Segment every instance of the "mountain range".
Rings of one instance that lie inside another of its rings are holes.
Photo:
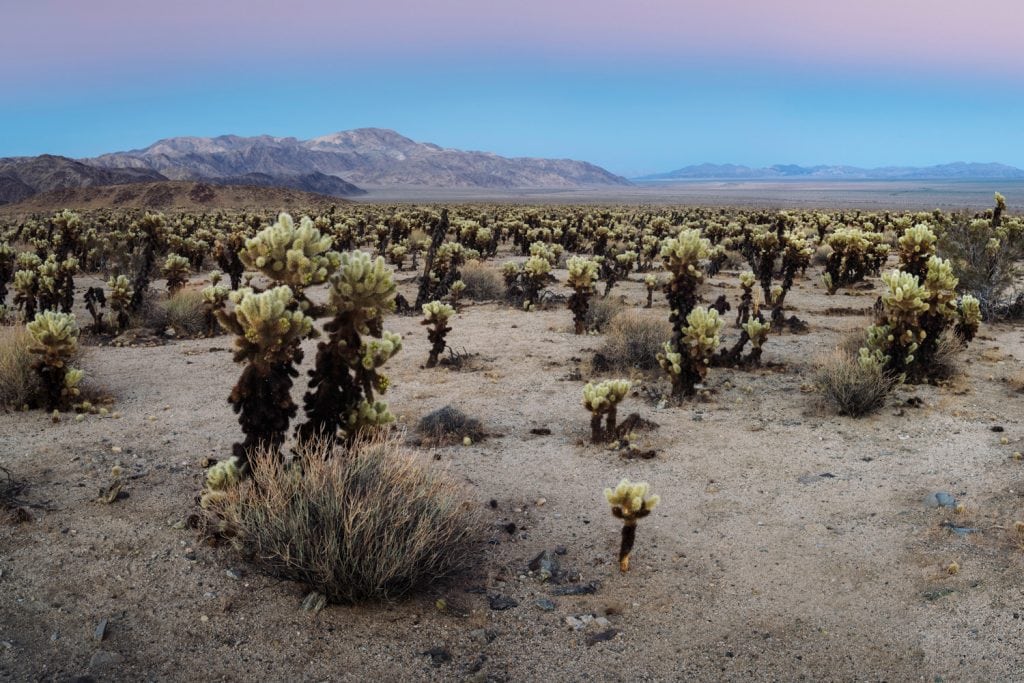
[[[776,165],[760,168],[729,164],[703,164],[684,167],[673,171],[636,178],[637,181],[708,180],[808,179],[827,180],[985,180],[1024,179],[1024,170],[999,163],[974,163],[957,162],[948,164],[920,167],[896,167],[862,168],[850,166],[819,166]]]

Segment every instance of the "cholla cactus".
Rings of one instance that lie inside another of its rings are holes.
[[[5,306],[8,291],[7,284],[13,276],[15,263],[15,252],[6,242],[0,241],[0,306]]]
[[[397,271],[401,271],[403,267],[405,259],[409,251],[406,245],[399,243],[393,243],[387,247],[386,252],[389,262],[394,265]]]
[[[119,275],[108,279],[107,286],[110,290],[109,300],[111,309],[116,313],[116,321],[118,330],[123,331],[129,323],[130,319],[129,313],[133,294],[131,283],[125,275]]]
[[[686,319],[687,325],[680,332],[678,343],[666,342],[661,353],[657,354],[657,359],[662,368],[669,376],[672,383],[672,397],[692,396],[696,390],[696,385],[703,380],[711,359],[720,343],[720,333],[723,322],[716,310],[703,307],[698,307],[693,309]]]
[[[703,281],[702,261],[708,257],[710,248],[710,241],[702,237],[698,229],[685,229],[680,231],[676,237],[667,239],[662,244],[660,253],[666,268],[670,274],[670,279],[665,285],[665,294],[672,311],[670,319],[675,329],[679,328],[697,302],[697,288]]]
[[[881,277],[888,290],[881,296],[885,313],[879,323],[869,327],[867,345],[860,349],[860,364],[865,365],[876,365],[903,377],[914,362],[918,347],[927,335],[919,326],[919,317],[929,309],[928,294],[915,275],[894,269]]]
[[[644,283],[646,290],[646,299],[645,308],[651,308],[653,304],[653,297],[654,291],[659,287],[659,281],[656,275],[652,274],[647,274],[644,279]]]
[[[191,262],[185,257],[171,252],[166,258],[162,268],[164,276],[166,279],[168,292],[172,294],[181,289],[187,281],[190,272]]]
[[[901,270],[921,278],[926,275],[929,259],[935,254],[937,238],[930,225],[926,223],[919,223],[905,231],[898,241],[898,247],[901,266]]]
[[[330,250],[333,241],[332,237],[322,235],[308,216],[302,218],[297,228],[289,213],[281,213],[276,223],[259,232],[256,236],[245,241],[244,247],[238,251],[238,257],[247,268],[256,270],[277,283],[289,286],[299,299],[303,299],[302,291],[307,287],[325,282],[340,265],[340,255]]]
[[[522,272],[524,280],[523,285],[526,293],[524,308],[531,309],[537,303],[540,293],[547,281],[552,267],[551,262],[543,256],[533,255],[523,265]]]
[[[958,338],[967,343],[972,341],[978,330],[982,319],[979,300],[972,295],[966,294],[960,298],[958,310],[958,321],[955,328],[955,332]]]
[[[597,384],[589,382],[583,388],[582,404],[592,415],[591,420],[592,442],[597,443],[613,439],[616,433],[617,409],[618,404],[627,396],[632,384],[626,379],[604,380]],[[605,428],[600,424],[605,417]]]
[[[741,327],[743,331],[747,336],[751,343],[752,348],[748,358],[750,363],[754,365],[759,365],[763,344],[767,340],[768,334],[771,328],[771,323],[762,321],[756,318],[752,318]]]
[[[246,364],[241,376],[228,398],[238,416],[246,439],[232,448],[242,472],[247,472],[250,455],[261,446],[277,450],[283,442],[291,418],[295,416],[297,409],[291,397],[293,378],[299,375],[295,367],[303,358],[301,342],[313,333],[312,319],[299,310],[291,288],[280,286],[258,294],[247,288],[230,293],[230,300],[235,304],[233,309],[216,311],[217,319],[226,330],[237,335],[234,361]]]
[[[30,320],[34,318],[37,310],[38,276],[34,267],[30,269],[23,269],[15,271],[13,285],[15,294],[13,300],[16,307],[22,310],[25,319]]]
[[[567,285],[574,290],[569,299],[568,306],[573,313],[575,335],[586,333],[586,318],[589,307],[589,301],[595,290],[594,284],[598,273],[598,263],[592,259],[577,256],[567,260],[568,273]]]
[[[393,278],[382,257],[372,258],[363,251],[341,254],[339,270],[329,279],[329,306],[335,313],[335,318],[324,326],[329,338],[318,345],[315,368],[310,371],[310,389],[304,396],[304,409],[308,420],[296,430],[300,439],[322,438],[337,439],[340,432],[348,442],[354,439],[361,429],[387,424],[394,419],[386,405],[374,398],[374,391],[384,393],[390,384],[388,378],[377,371],[402,348],[401,336],[383,331],[383,315],[395,308],[396,287]]]
[[[39,357],[33,364],[33,368],[39,376],[43,386],[47,410],[54,411],[66,408],[72,400],[80,394],[78,387],[85,373],[67,365],[77,353],[79,330],[74,316],[70,314],[48,311],[35,315],[35,319],[26,326],[35,344],[29,350]]]
[[[626,479],[622,479],[615,489],[605,488],[604,494],[610,506],[613,516],[622,520],[623,524],[618,558],[621,572],[626,573],[629,569],[631,552],[635,542],[636,525],[638,520],[649,515],[652,510],[660,503],[660,496],[649,493],[650,487],[646,482],[639,482],[633,483]]]
[[[753,288],[757,281],[753,271],[744,271],[739,276],[740,285],[742,290],[741,300],[737,312],[736,327],[740,327],[747,322],[750,316],[752,306],[754,306],[754,295]]]
[[[449,290],[449,297],[452,304],[459,311],[459,303],[467,285],[462,279],[453,282]]]
[[[211,336],[216,335],[219,329],[217,318],[217,312],[223,310],[230,294],[231,290],[227,287],[216,283],[220,278],[210,277],[213,284],[203,289],[201,293],[203,300],[203,311],[206,327],[207,334]]]
[[[453,307],[439,301],[433,301],[423,305],[422,309],[424,317],[420,324],[430,326],[427,337],[432,344],[426,367],[431,368],[437,366],[439,355],[445,350],[445,336],[452,329],[446,324],[455,311]]]

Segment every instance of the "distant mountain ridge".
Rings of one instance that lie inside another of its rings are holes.
[[[52,155],[41,155],[36,157],[22,157],[0,158],[0,204],[15,203],[40,193],[72,187],[90,187],[167,180],[162,174],[147,168],[108,169],[95,167],[64,157]]]
[[[642,181],[692,180],[696,179],[721,180],[796,179],[847,180],[966,180],[1024,179],[1024,170],[1015,167],[997,163],[979,163],[955,162],[946,164],[923,167],[897,167],[861,168],[850,166],[832,166],[822,165],[806,167],[797,165],[777,165],[761,168],[730,164],[704,164],[688,166],[665,173],[649,175],[634,179]]]
[[[601,185],[630,185],[629,181],[590,163],[566,159],[510,158],[487,152],[447,149],[434,144],[416,142],[388,129],[364,128],[340,132],[307,140],[286,137],[258,136],[180,137],[161,140],[143,149],[112,153],[81,161],[91,165],[115,169],[150,169],[173,179],[216,180],[258,174],[280,177],[292,177],[314,173],[330,176],[363,187],[385,187],[404,186],[450,188],[566,188]]]

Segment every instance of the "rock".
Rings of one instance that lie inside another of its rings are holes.
[[[101,650],[97,650],[91,657],[89,665],[89,670],[105,669],[123,663],[125,660],[123,656],[115,652]]]
[[[101,619],[95,628],[94,633],[94,640],[98,642],[102,642],[105,637],[108,623],[108,619]]]
[[[588,647],[596,644],[614,639],[619,633],[619,631],[615,629],[609,629],[588,637],[586,642]]]
[[[581,584],[576,584],[558,587],[552,590],[551,594],[555,596],[573,596],[578,595],[595,594],[600,585],[598,581]]]
[[[452,657],[449,651],[443,647],[438,646],[434,647],[420,654],[430,656],[432,665],[436,667],[440,667],[443,664],[450,661]]]
[[[557,545],[554,550],[555,554],[562,556],[566,555],[568,551],[567,547],[563,545]]]
[[[469,632],[470,639],[479,644],[484,645],[492,642],[498,637],[498,632],[492,629],[475,629]]]
[[[560,570],[560,565],[554,553],[544,550],[528,563],[528,569],[532,571],[537,572],[542,582],[547,581],[557,576]]]
[[[490,609],[496,611],[502,611],[517,607],[519,603],[514,598],[509,597],[496,594],[488,597]]]
[[[553,601],[549,599],[545,598],[541,598],[535,601],[535,605],[543,611],[552,611],[557,608],[557,604]]]
[[[924,502],[927,507],[935,508],[942,507],[953,508],[956,504],[956,500],[954,496],[947,492],[933,492],[926,497]]]
[[[584,629],[585,625],[579,618],[571,616],[566,616],[564,619],[564,623],[568,626],[574,630],[579,631]]]
[[[611,626],[611,622],[607,618],[603,617],[597,617],[593,620],[595,625],[600,628],[605,629]]]
[[[241,572],[233,568],[229,568],[225,571],[225,575],[229,578],[235,580],[241,580],[242,576]]]

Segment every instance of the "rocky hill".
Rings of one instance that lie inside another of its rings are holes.
[[[670,172],[645,176],[636,180],[649,181],[717,179],[793,179],[870,180],[989,180],[1024,179],[1024,170],[1011,166],[995,163],[976,163],[956,162],[925,167],[884,167],[867,169],[850,166],[827,166],[823,165],[807,167],[791,164],[757,168],[731,164],[703,164],[684,167]]]
[[[319,209],[342,203],[347,200],[287,188],[234,185],[227,186],[195,181],[164,181],[159,182],[104,186],[65,188],[37,194],[21,202],[2,206],[0,212],[9,213],[46,213],[66,208],[83,210],[113,208],[170,211],[206,211],[219,209],[284,210]]]
[[[0,204],[19,202],[39,193],[68,188],[90,187],[167,180],[160,172],[145,168],[103,168],[90,165],[65,157],[50,155],[43,155],[35,157],[0,158]]]
[[[93,165],[118,169],[149,169],[175,179],[225,179],[257,173],[275,177],[304,175],[314,173],[333,176],[362,187],[416,187],[504,189],[513,188],[562,188],[609,185],[629,185],[629,181],[590,163],[563,159],[509,158],[486,152],[446,149],[433,144],[416,142],[390,130],[369,128],[341,132],[308,140],[262,136],[253,137],[223,136],[213,138],[181,137],[162,140],[144,149],[107,154],[85,161]]]

